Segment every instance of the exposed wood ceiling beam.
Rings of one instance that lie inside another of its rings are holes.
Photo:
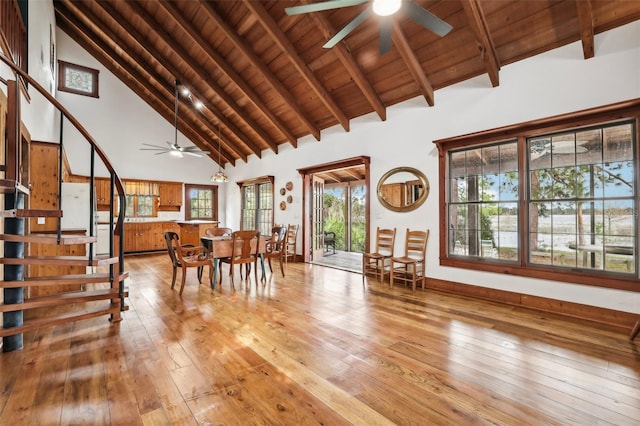
[[[137,42],[138,46],[157,61],[162,58],[162,54],[148,43],[142,43],[143,37],[138,30],[129,24],[109,2],[96,2],[110,18],[116,20],[132,37]],[[216,121],[224,125],[234,136],[241,144],[245,144],[252,150],[260,151],[247,136],[222,114],[209,103],[206,110],[210,111]],[[223,152],[222,155],[225,160],[229,161],[237,156],[245,162],[247,161],[247,155],[232,143],[226,141],[222,137],[222,142],[226,149],[236,154],[235,156]],[[157,79],[157,81],[163,81],[172,80],[182,73],[169,61],[161,62],[161,64],[173,78],[168,79],[165,77]],[[142,57],[134,57],[133,64],[143,64],[148,63]],[[213,127],[210,119],[208,128],[211,133],[218,135],[217,126]],[[126,42],[118,40],[118,45],[122,47],[127,46]],[[201,98],[194,90],[194,96]],[[130,45],[126,50],[131,51]],[[174,96],[172,90],[171,100]],[[217,146],[213,148],[217,152]],[[147,70],[152,67],[146,67]],[[105,24],[102,28],[106,28]]]
[[[208,57],[228,78],[234,82],[236,86],[256,108],[259,111],[270,121],[272,125],[280,131],[293,147],[297,147],[297,139],[286,126],[271,110],[260,98],[259,96],[234,69],[230,67],[226,62],[194,28],[192,24],[188,22],[179,9],[171,2],[162,1],[158,4],[166,11],[169,16],[175,20],[185,33],[189,35],[193,40],[204,52]],[[277,145],[274,143],[272,149],[277,152]]]
[[[165,43],[170,46],[176,54],[183,58],[185,64],[192,70],[195,75],[205,76],[209,74],[207,70],[199,64],[195,58],[191,58],[190,54],[175,41],[174,35],[169,34],[165,29],[161,27],[139,2],[124,2],[124,4],[128,7],[144,21],[148,25],[153,22],[154,26],[153,30],[158,37]],[[242,120],[269,146],[272,151],[277,153],[277,146],[260,126],[242,110],[235,100],[221,87],[210,79],[203,78],[192,84],[203,84],[208,86],[217,96],[224,103]],[[253,143],[248,141],[247,145],[258,158],[262,157],[261,151],[259,147]],[[155,59],[162,59],[167,62],[171,61],[167,58],[161,56]]]
[[[397,23],[392,23],[393,31],[393,38],[400,54],[414,79],[420,88],[421,93],[425,98],[429,106],[434,106],[434,90],[429,80],[424,73],[421,66],[406,38]]]
[[[381,120],[386,121],[386,108],[378,95],[363,73],[361,68],[347,49],[344,43],[339,43],[333,47],[333,51],[346,69],[369,103],[379,116]],[[328,40],[336,33],[335,29],[322,13],[311,13],[310,15],[322,33],[324,37]],[[309,0],[302,0],[302,4],[309,4]]]
[[[299,73],[307,82],[315,93],[346,131],[349,131],[349,121],[347,117],[306,64],[298,55],[294,46],[286,37],[280,29],[275,21],[261,3],[249,0],[243,0],[243,4],[251,11],[257,20],[269,34],[282,51],[285,52]]]
[[[297,116],[300,121],[304,124],[312,135],[319,141],[320,139],[320,131],[318,127],[303,111],[295,99],[291,94],[257,55],[251,50],[247,44],[237,33],[217,12],[214,8],[212,2],[204,2],[202,5],[204,9],[228,39],[237,49],[243,53],[253,66],[257,68],[265,80]]]
[[[479,48],[493,88],[499,86],[499,75],[500,65],[492,38],[488,29],[487,23],[481,6],[478,0],[464,0],[462,3],[468,22],[479,44]]]
[[[361,180],[365,178],[364,177],[363,173],[360,172],[360,169],[348,169],[344,171],[346,172],[345,173],[353,177],[357,180]]]
[[[594,31],[592,7],[591,0],[580,0],[575,2],[577,8],[580,31],[581,43],[582,41],[584,59],[588,59],[594,57]]]
[[[341,181],[339,175],[334,172],[327,172],[322,174],[322,178],[326,181],[336,182],[336,183]]]
[[[84,26],[76,29],[83,33],[85,37],[97,44],[99,42],[102,47],[98,46],[102,55],[111,51],[112,53],[104,59],[105,65],[113,72],[113,58],[119,57],[118,65],[126,67],[126,71],[143,78],[141,82],[156,81],[166,81],[165,77],[157,73],[150,72],[148,68],[140,66],[143,62],[140,58],[132,54],[130,49],[121,49],[117,51],[108,47],[102,40],[97,40],[90,28],[90,23],[103,22],[93,13],[87,9],[80,11],[75,4],[68,2],[60,2],[60,11],[74,17],[68,20],[78,21],[80,16],[84,16]],[[202,132],[193,129],[193,125],[189,125],[193,136],[199,141],[199,148],[211,151],[218,151],[208,140],[201,137]],[[173,123],[175,111],[171,105],[170,114],[166,114],[165,106],[167,105],[164,98],[159,98],[154,95],[158,93],[157,87],[153,86],[151,92],[162,106],[162,114],[169,122]],[[125,41],[121,40],[114,32],[110,31],[108,25],[100,25],[102,35],[112,40],[117,46],[121,47],[126,45]],[[235,156],[243,157],[243,153],[232,150],[236,155],[221,151],[221,157],[227,161],[231,160],[235,162]],[[168,92],[168,97],[173,99],[175,91],[166,89],[165,85],[161,85],[161,91]],[[211,126],[207,125],[203,132],[210,135],[215,131]],[[183,123],[185,113],[178,116]],[[151,86],[146,83],[145,88],[149,90]],[[201,120],[191,120],[197,124]],[[73,8],[74,14],[70,13]],[[129,59],[124,58],[125,54]],[[246,155],[244,161],[246,162]]]
[[[174,117],[174,107],[166,105],[164,98],[158,96],[159,88],[148,83],[144,85],[142,82],[149,81],[149,75],[143,75],[138,71],[130,68],[126,70],[121,67],[115,68],[111,67],[111,60],[118,56],[115,50],[102,41],[91,37],[93,33],[87,26],[74,17],[70,18],[66,15],[64,6],[59,5],[56,12],[57,25],[100,62],[108,68],[120,79],[124,82],[130,82],[129,87],[140,97],[147,100],[148,104],[167,120],[172,122]],[[202,149],[210,151],[216,151],[207,140],[203,138],[203,132],[194,128],[193,124],[187,121],[184,116],[179,116],[179,123],[182,122],[182,126],[178,125],[181,131]],[[233,156],[223,151],[219,154],[231,164],[235,166],[235,160]],[[173,97],[173,89],[169,95]]]

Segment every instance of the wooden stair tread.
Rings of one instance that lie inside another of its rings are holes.
[[[38,329],[62,324],[101,316],[111,314],[117,314],[120,310],[120,303],[111,303],[108,308],[103,308],[85,309],[80,311],[70,312],[53,316],[39,318],[26,320],[23,325],[11,328],[0,329],[0,337],[8,336],[26,332]],[[125,306],[125,310],[129,309]]]
[[[52,217],[59,218],[63,216],[63,212],[60,210],[29,209],[28,209],[8,209],[0,212],[0,217],[6,217],[4,218],[13,217],[23,217],[21,218],[30,217]]]
[[[89,302],[99,300],[104,300],[120,298],[119,289],[115,288],[108,288],[104,289],[92,290],[85,291],[69,292],[32,298],[26,300],[22,303],[16,304],[6,304],[0,305],[0,312],[6,312],[62,305],[67,304]],[[124,297],[128,297],[128,293],[125,293]]]
[[[15,192],[16,190],[25,194],[29,194],[30,192],[28,188],[21,184],[21,183],[11,179],[0,179],[0,192],[5,194]]]
[[[57,233],[34,233],[25,235],[4,234],[0,234],[0,239],[9,242],[16,242],[39,243],[47,244],[68,245],[82,244],[95,243],[97,240],[97,236],[74,235],[66,234],[62,234],[60,237],[60,242],[57,241],[58,238]]]
[[[118,257],[109,257],[105,255],[98,256],[95,256],[90,262],[88,256],[27,256],[23,258],[0,258],[0,264],[13,265],[57,265],[61,266],[65,265],[74,266],[103,266],[118,263]]]
[[[27,277],[22,281],[0,281],[0,288],[11,288],[28,287],[54,285],[63,285],[85,283],[97,283],[110,282],[109,273],[97,273],[95,274],[73,274],[53,276]],[[124,271],[121,275],[114,274],[114,282],[120,282],[128,278],[129,273]]]

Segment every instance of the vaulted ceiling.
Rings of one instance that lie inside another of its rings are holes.
[[[584,60],[594,57],[594,35],[640,19],[640,1],[616,0],[413,0],[454,28],[442,38],[399,13],[393,16],[392,47],[387,54],[379,54],[379,17],[372,15],[333,48],[324,49],[323,44],[367,7],[369,3],[327,11],[291,16],[285,14],[284,8],[315,1],[194,1],[54,0],[57,25],[168,121],[174,123],[174,82],[176,78],[192,92],[192,98],[181,98],[178,128],[197,146],[210,152],[210,157],[217,162],[219,134],[221,163],[245,162],[251,154],[261,157],[264,150],[277,151],[282,144],[297,145],[299,139],[309,135],[321,141],[321,130],[338,124],[347,132],[353,118],[372,113],[385,121],[387,107],[417,96],[423,97],[425,109],[437,104],[436,90],[484,74],[487,86],[500,85],[500,67],[573,42],[581,41]],[[206,106],[199,110],[192,105],[194,99]]]

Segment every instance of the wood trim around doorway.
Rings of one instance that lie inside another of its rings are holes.
[[[366,224],[370,223],[370,156],[357,156],[341,160],[306,167],[297,169],[303,180],[302,211],[302,253],[304,262],[310,262],[310,249],[311,245],[310,234],[311,219],[312,183],[312,177],[314,173],[318,173],[347,168],[361,165],[365,167],[365,184],[367,189],[365,197],[366,207],[365,205]],[[365,230],[365,247],[369,247],[369,241],[370,237],[368,225]]]

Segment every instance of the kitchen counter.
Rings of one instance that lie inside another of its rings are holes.
[[[218,224],[219,222],[220,221],[200,220],[176,220],[175,223],[187,225],[192,225],[211,224]]]

